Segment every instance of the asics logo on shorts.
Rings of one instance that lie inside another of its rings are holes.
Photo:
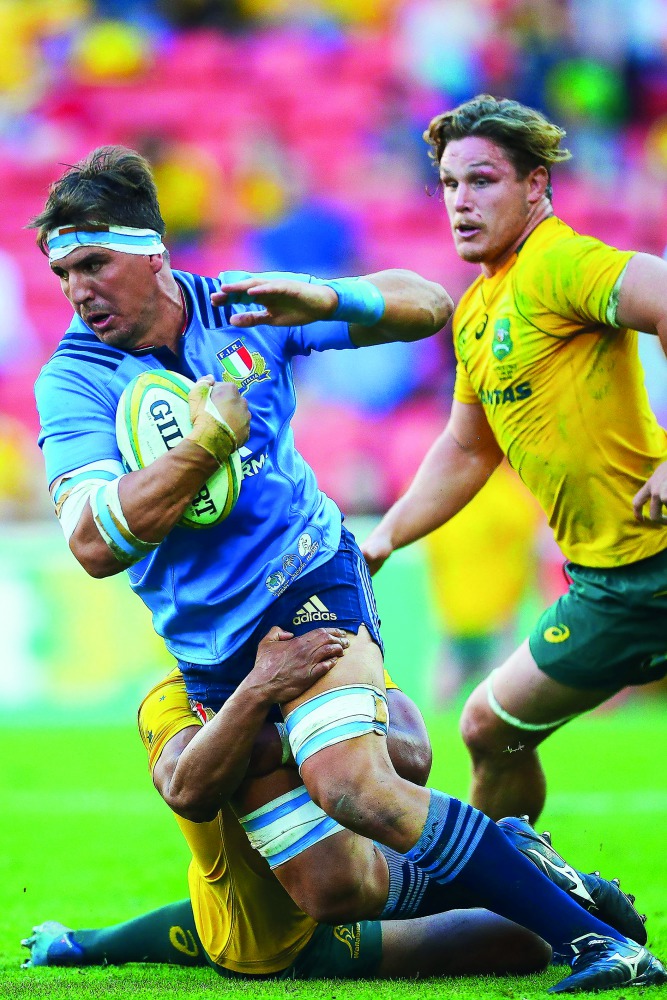
[[[570,629],[565,625],[561,624],[547,628],[542,635],[547,642],[556,644],[566,641],[570,636]]]
[[[297,612],[293,620],[293,624],[298,625],[311,622],[332,621],[337,620],[337,616],[334,612],[330,612],[321,600],[313,594]]]
[[[170,926],[169,933],[169,938],[170,942],[175,949],[187,955],[194,957],[199,956],[199,949],[192,933],[189,929],[184,929],[178,925]]]

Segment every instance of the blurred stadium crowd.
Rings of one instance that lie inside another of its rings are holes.
[[[303,270],[325,276],[358,273],[390,265],[408,266],[444,283],[456,299],[475,272],[455,256],[421,133],[431,116],[480,91],[514,97],[544,110],[567,129],[574,160],[559,171],[554,193],[557,210],[576,227],[619,245],[661,253],[667,241],[667,5],[661,0],[419,0],[4,0],[0,0],[0,181],[4,205],[0,227],[0,518],[23,517],[46,512],[31,388],[35,373],[57,343],[70,311],[24,225],[41,206],[51,179],[97,144],[120,142],[142,150],[154,164],[174,265],[210,273],[226,268]],[[452,384],[452,355],[445,335],[436,343],[310,358],[297,371],[302,405],[296,427],[301,449],[316,468],[321,483],[349,514],[378,512],[396,499],[443,419]]]
[[[555,210],[576,227],[618,246],[661,254],[667,243],[667,4],[662,0],[312,0],[0,0],[0,362],[0,524],[52,516],[39,455],[32,384],[69,321],[70,310],[25,224],[40,210],[52,179],[98,144],[122,143],[142,150],[154,166],[174,266],[214,275],[223,268],[296,270],[327,276],[364,273],[387,266],[406,266],[444,284],[456,300],[478,271],[455,256],[422,132],[432,116],[482,91],[518,99],[543,110],[566,129],[573,160],[557,170]],[[445,419],[453,382],[453,357],[447,330],[435,342],[310,357],[296,368],[300,405],[294,429],[299,447],[315,469],[321,485],[349,515],[378,514],[400,495]],[[525,587],[539,588],[545,605],[561,587],[557,552],[541,541],[545,522],[501,475],[474,511],[433,538],[425,560],[432,568],[436,613],[448,621],[451,642],[441,656],[468,672],[489,661],[487,645],[475,638],[493,636],[499,649]],[[663,422],[667,422],[667,368],[655,345],[645,337],[648,391]],[[500,607],[474,598],[500,571],[506,584]]]

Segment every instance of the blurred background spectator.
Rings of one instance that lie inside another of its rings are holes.
[[[45,513],[43,473],[33,447],[37,431],[31,383],[60,338],[71,312],[24,225],[42,206],[51,180],[96,145],[119,142],[141,149],[154,164],[174,266],[215,274],[223,268],[304,270],[321,275],[366,273],[387,266],[406,266],[444,284],[456,300],[477,272],[454,254],[433,168],[420,135],[432,116],[481,91],[517,98],[541,109],[566,127],[574,159],[556,171],[554,206],[573,226],[620,246],[661,254],[667,242],[667,4],[662,0],[336,0],[0,0],[0,180],[4,206],[0,226],[0,520]],[[453,378],[453,356],[447,331],[427,344],[314,356],[295,366],[301,401],[296,423],[297,441],[325,488],[349,515],[377,515],[403,491],[433,437],[445,422]],[[667,414],[667,366],[657,344],[643,337],[650,395],[663,420]],[[497,618],[511,628],[513,599]],[[518,594],[520,581],[506,578],[507,593]],[[534,530],[532,514],[520,527]]]
[[[429,578],[440,635],[440,649],[433,681],[433,700],[438,707],[445,707],[460,694],[469,694],[479,681],[507,658],[517,645],[517,628],[522,604],[528,597],[533,601],[541,589],[538,555],[538,534],[545,524],[540,509],[507,463],[503,462],[493,474],[483,490],[450,521],[424,540]],[[543,594],[545,607],[549,602],[547,595]]]

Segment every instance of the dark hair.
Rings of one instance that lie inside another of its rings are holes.
[[[138,152],[122,146],[107,145],[97,148],[76,164],[68,168],[61,178],[51,185],[44,210],[29,223],[29,227],[37,229],[37,243],[43,253],[47,254],[46,238],[52,229],[62,225],[72,225],[83,228],[93,225],[113,225],[152,229],[164,236],[166,227],[160,212],[156,188],[150,165]]]
[[[433,118],[422,136],[431,147],[429,154],[438,166],[448,142],[472,136],[487,138],[503,148],[520,178],[525,176],[540,165],[546,168],[550,181],[552,164],[570,159],[571,155],[568,150],[560,147],[560,143],[566,134],[564,130],[552,123],[541,113],[514,100],[498,99],[483,93],[447,112]],[[551,196],[551,183],[546,193]]]

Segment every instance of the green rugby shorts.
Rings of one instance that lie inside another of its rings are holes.
[[[251,980],[306,980],[322,978],[352,979],[373,978],[382,957],[382,938],[380,920],[359,922],[334,926],[318,924],[310,940],[290,966],[280,972],[256,974],[235,972],[215,963],[204,953],[210,966],[223,978]]]
[[[656,555],[621,567],[607,568],[592,568],[570,563],[565,566],[572,580],[568,591],[543,613],[529,637],[530,650],[539,668],[557,682],[577,689],[617,691],[626,686],[646,684],[660,679],[667,674],[667,548]]]
[[[319,924],[309,942],[289,968],[278,974],[278,979],[352,978],[371,978],[378,968],[382,954],[381,927],[380,921],[363,920],[358,922],[334,926]]]

